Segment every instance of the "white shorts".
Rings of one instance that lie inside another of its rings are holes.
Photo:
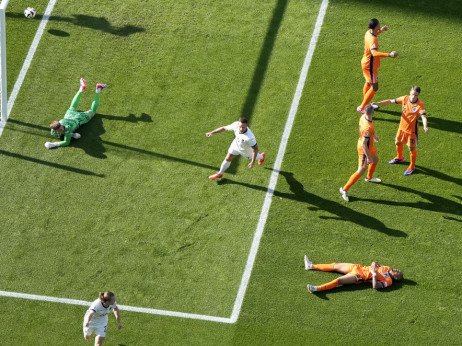
[[[84,339],[86,335],[91,335],[94,333],[98,336],[105,337],[106,335],[107,325],[103,324],[92,324],[90,323],[89,327],[83,327],[83,331],[84,337]]]
[[[234,141],[233,141],[228,150],[228,153],[232,155],[240,155],[244,157],[248,160],[252,160],[253,150],[254,149],[250,148],[246,150],[241,150],[236,146]]]

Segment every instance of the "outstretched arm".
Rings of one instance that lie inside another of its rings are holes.
[[[119,309],[117,306],[115,309],[114,307],[114,314],[117,320],[118,324],[118,328],[119,330],[122,329],[122,324],[120,320]]]
[[[395,103],[395,101],[391,99],[387,100],[385,100],[377,102],[374,102],[371,104],[376,105],[387,105]]]
[[[210,132],[206,133],[207,138],[208,137],[210,137],[214,134],[219,133],[227,131],[226,130],[225,126],[221,126],[223,127],[220,127]]]

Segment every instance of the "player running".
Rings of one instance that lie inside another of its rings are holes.
[[[399,127],[395,141],[397,156],[388,163],[391,164],[397,164],[404,161],[403,152],[403,143],[407,143],[410,153],[411,161],[409,166],[404,173],[405,176],[411,175],[415,170],[415,166],[417,155],[417,151],[419,123],[418,119],[420,114],[423,124],[425,133],[429,132],[428,131],[426,113],[424,103],[419,98],[421,89],[417,85],[411,88],[410,95],[403,96],[398,98],[372,103],[376,105],[386,105],[394,103],[401,104],[402,106],[402,112]]]
[[[359,264],[347,263],[314,264],[313,264],[305,254],[304,261],[306,270],[315,270],[337,272],[344,275],[330,282],[319,286],[315,286],[308,284],[307,287],[310,293],[332,289],[340,285],[370,283],[374,289],[379,289],[388,287],[392,285],[394,281],[399,281],[403,279],[403,275],[401,271],[387,266],[382,266],[376,262],[374,262],[369,266],[363,266]]]
[[[380,29],[380,22],[374,18],[369,21],[369,29],[366,33],[364,39],[364,53],[361,62],[363,72],[365,79],[365,83],[363,89],[363,100],[360,106],[357,107],[357,111],[363,114],[366,105],[371,101],[378,89],[378,84],[379,80],[378,73],[378,69],[380,66],[380,58],[385,57],[395,58],[399,55],[395,50],[390,53],[383,53],[378,50],[378,36],[381,32],[390,30],[388,26],[384,26]]]
[[[379,161],[377,151],[374,145],[374,142],[378,142],[379,138],[375,134],[375,127],[373,121],[374,110],[371,104],[365,106],[365,114],[360,118],[359,125],[359,137],[357,145],[357,149],[359,158],[358,170],[352,175],[346,185],[340,188],[340,192],[344,200],[348,202],[349,201],[348,192],[351,186],[368,170],[368,174],[364,181],[376,183],[381,183],[381,180],[373,176],[373,174]]]
[[[249,168],[253,168],[255,160],[258,160],[258,165],[263,165],[266,155],[264,152],[260,154],[258,151],[259,149],[254,135],[248,126],[248,122],[246,118],[242,117],[239,120],[229,125],[218,128],[210,132],[206,133],[206,137],[210,137],[214,134],[229,131],[234,131],[235,137],[228,150],[228,153],[221,165],[220,169],[216,174],[209,176],[209,180],[221,179],[224,173],[229,167],[234,158],[240,155],[251,161],[248,165]]]
[[[122,327],[122,324],[120,320],[119,309],[116,302],[114,293],[107,291],[105,292],[100,292],[99,298],[94,301],[86,312],[83,323],[83,328],[84,338],[87,340],[91,339],[93,333],[95,333],[95,345],[102,345],[104,339],[106,335],[108,320],[108,315],[112,310],[117,320],[119,331]]]
[[[81,126],[89,122],[94,116],[99,105],[100,91],[108,86],[105,84],[96,84],[96,92],[93,101],[91,105],[91,109],[86,112],[78,112],[76,109],[80,101],[81,96],[86,87],[86,81],[81,77],[79,90],[74,97],[70,106],[65,115],[64,119],[57,121],[53,121],[50,125],[52,135],[56,137],[64,136],[64,140],[59,142],[46,142],[44,146],[48,149],[56,148],[62,146],[69,146],[71,138],[78,139],[82,136],[78,133],[73,132]]]

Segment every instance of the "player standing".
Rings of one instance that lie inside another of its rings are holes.
[[[373,174],[379,161],[377,151],[373,143],[380,140],[375,134],[375,127],[373,121],[374,110],[371,104],[365,106],[365,114],[360,118],[359,125],[359,137],[357,145],[357,149],[359,158],[358,170],[352,175],[346,185],[340,188],[340,193],[345,201],[349,201],[348,191],[353,184],[368,170],[368,173],[365,181],[369,182],[380,183],[380,179],[373,177]]]
[[[410,153],[411,158],[409,167],[404,173],[405,176],[411,175],[415,170],[415,166],[417,155],[417,151],[419,123],[418,119],[420,114],[423,124],[425,133],[428,133],[426,113],[424,103],[419,98],[421,89],[417,85],[411,88],[410,95],[403,96],[398,98],[372,103],[376,105],[386,105],[394,103],[401,104],[402,106],[402,112],[399,127],[395,141],[397,155],[393,160],[389,161],[389,164],[398,164],[404,160],[403,153],[403,143],[407,143]]]
[[[119,312],[114,293],[108,291],[104,292],[100,292],[99,298],[94,301],[86,312],[83,323],[83,328],[84,338],[87,340],[91,339],[93,333],[95,333],[95,345],[102,345],[104,339],[106,335],[108,320],[108,315],[112,310],[117,320],[119,331],[122,327],[122,324],[120,320]]]
[[[105,84],[96,84],[96,92],[91,105],[91,109],[86,112],[78,112],[76,109],[80,101],[81,96],[86,87],[85,79],[81,78],[80,81],[80,86],[79,90],[74,97],[70,106],[65,115],[64,119],[57,121],[53,121],[50,125],[52,135],[56,137],[64,136],[64,140],[59,142],[46,142],[44,146],[48,149],[64,146],[69,146],[71,138],[78,139],[82,136],[78,133],[73,132],[81,126],[89,122],[94,116],[99,105],[100,91],[108,86]]]
[[[403,279],[403,275],[401,271],[387,266],[382,266],[376,262],[374,262],[369,266],[363,266],[358,264],[348,263],[313,264],[305,255],[304,260],[306,270],[334,271],[344,275],[328,283],[318,286],[306,285],[310,293],[332,289],[340,285],[352,284],[371,283],[374,289],[379,289],[391,286],[394,281],[399,281]]]
[[[248,126],[248,122],[246,118],[242,117],[239,120],[229,125],[218,128],[210,132],[206,133],[206,137],[210,137],[214,134],[229,131],[234,131],[235,137],[228,150],[228,153],[221,165],[219,172],[213,175],[209,176],[209,179],[214,180],[218,178],[222,178],[224,173],[229,167],[234,158],[240,155],[251,161],[248,165],[249,169],[253,167],[256,159],[259,165],[263,165],[266,155],[264,152],[260,154],[258,151],[259,149],[254,135]]]
[[[378,36],[381,32],[390,30],[388,26],[384,26],[380,29],[380,23],[375,17],[369,21],[369,29],[366,33],[364,39],[364,53],[361,62],[364,78],[365,76],[365,83],[363,89],[363,100],[360,106],[357,107],[357,111],[364,115],[364,108],[371,101],[378,89],[378,84],[379,80],[378,73],[378,69],[380,66],[380,58],[385,57],[395,58],[399,55],[395,50],[390,53],[383,53],[378,50]]]

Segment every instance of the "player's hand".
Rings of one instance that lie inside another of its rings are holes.
[[[389,53],[389,57],[394,58],[398,56],[399,54],[399,53],[395,51],[391,51],[393,52]]]
[[[51,149],[55,147],[56,147],[55,143],[51,142],[47,142],[46,141],[45,146],[47,149]]]
[[[71,134],[72,138],[77,139],[81,138],[81,135],[78,133],[73,133]]]
[[[379,137],[374,135],[374,142],[379,142]]]
[[[211,137],[212,136],[212,132],[208,132],[207,134],[206,132],[206,137]]]
[[[254,164],[254,162],[250,162],[248,165],[248,168],[253,168]]]
[[[119,330],[123,328],[121,327],[123,327],[121,322],[118,322],[118,328]]]
[[[388,26],[384,26],[379,30],[384,31],[388,31],[389,29],[389,27]]]

